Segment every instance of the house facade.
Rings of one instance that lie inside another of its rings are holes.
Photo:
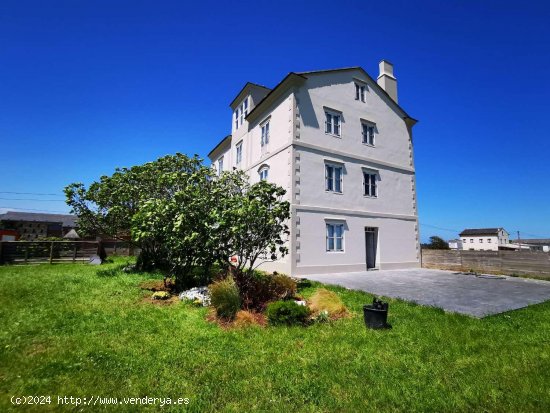
[[[463,250],[482,251],[497,251],[500,249],[513,249],[510,244],[509,235],[505,229],[501,228],[485,228],[481,229],[466,229],[459,234],[462,240]]]
[[[382,60],[378,80],[374,80],[360,67],[289,74],[273,89],[248,82],[230,105],[233,111],[231,135],[226,136],[208,155],[218,172],[239,169],[246,171],[253,183],[265,179],[286,189],[286,196],[291,205],[289,254],[280,260],[263,264],[261,268],[296,275],[329,272],[351,272],[371,269],[411,268],[420,266],[419,240],[412,138],[412,128],[416,122],[397,104],[397,82],[393,74],[393,65]]]

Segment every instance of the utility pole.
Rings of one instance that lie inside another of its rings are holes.
[[[519,252],[521,252],[521,243],[520,232],[518,229],[517,234],[518,244],[519,248]]]

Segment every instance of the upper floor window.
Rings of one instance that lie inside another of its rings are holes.
[[[375,197],[377,197],[377,183],[376,181],[377,173],[373,171],[365,171],[363,172],[364,178],[364,196]]]
[[[218,171],[217,171],[220,176],[223,171],[223,156],[221,156],[218,160],[218,169],[217,167]]]
[[[269,142],[269,121],[266,121],[261,127],[261,145],[262,147],[268,144]]]
[[[269,169],[269,167],[267,166],[262,166],[259,171],[259,176],[261,181],[264,181],[268,179]]]
[[[240,164],[242,160],[242,147],[243,143],[241,142],[236,145],[236,164]]]
[[[242,105],[239,105],[235,111],[235,130],[243,124],[244,120],[248,113],[249,103],[248,104],[249,97],[247,96],[241,104]]]
[[[483,243],[483,239],[480,239],[479,242],[482,243]]]
[[[492,239],[490,238],[488,238],[487,241],[488,243],[492,243]]]
[[[326,191],[338,193],[342,193],[342,187],[343,167],[342,165],[326,164],[325,167],[325,187]]]
[[[326,223],[326,250],[334,252],[335,251],[344,251],[344,225],[335,223]]]
[[[472,239],[470,239],[470,243],[473,243],[475,241]]]
[[[466,243],[467,241],[467,239],[463,239],[463,242]]]
[[[375,144],[375,132],[376,128],[375,124],[372,123],[362,122],[362,137],[363,135],[362,141],[363,143],[372,146],[376,145]]]
[[[358,83],[355,83],[355,87],[356,91],[355,99],[364,102],[366,101],[366,86]]]
[[[336,113],[330,112],[325,112],[326,114],[325,129],[325,133],[340,137],[341,133],[341,115]]]

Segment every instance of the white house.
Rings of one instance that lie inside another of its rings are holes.
[[[361,67],[294,73],[290,73],[272,89],[248,82],[230,104],[233,111],[231,132],[208,155],[219,172],[236,168],[245,170],[253,182],[265,179],[286,189],[291,208],[289,255],[278,261],[264,264],[261,268],[295,275],[328,272],[350,272],[363,270],[419,267],[419,240],[412,135],[412,129],[416,122],[397,103],[397,84],[391,63],[381,60],[378,80],[373,80]]]
[[[451,239],[453,240],[449,240],[448,243],[449,249],[456,250],[462,250],[463,248],[463,241],[460,239]]]
[[[504,228],[484,228],[482,229],[466,229],[459,234],[462,240],[463,248],[464,250],[487,251],[497,251],[500,249],[514,249],[510,247],[509,234]]]

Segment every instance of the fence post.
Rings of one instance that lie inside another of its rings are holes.
[[[53,262],[54,245],[54,243],[52,240],[50,247],[50,252],[49,263],[52,264]]]
[[[24,259],[25,264],[29,263],[28,262],[28,244],[25,244]]]
[[[73,249],[73,264],[76,260],[77,252],[77,245],[75,242]]]

